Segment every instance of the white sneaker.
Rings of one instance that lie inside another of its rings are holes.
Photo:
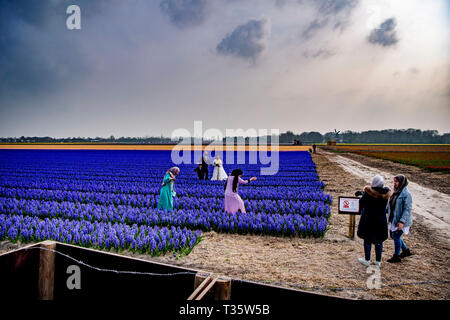
[[[365,266],[368,267],[370,266],[370,261],[365,260],[365,258],[358,258],[358,261]]]
[[[374,263],[375,267],[376,267],[380,268],[381,266],[381,261],[375,261]]]

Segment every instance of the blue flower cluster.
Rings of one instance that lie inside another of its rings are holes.
[[[53,218],[40,219],[39,217],[0,214],[0,240],[7,239],[14,241],[20,240],[24,242],[49,240],[53,240],[87,247],[91,247],[103,249],[112,249],[121,250],[126,249],[142,253],[146,252],[152,255],[157,255],[164,254],[169,251],[188,252],[201,240],[201,230],[194,231],[183,228],[173,226],[169,228],[165,227],[152,227],[143,225],[139,226],[136,224],[131,225],[119,223],[106,223],[95,221],[94,222]]]
[[[248,213],[229,214],[224,212],[224,181],[199,181],[194,171],[196,165],[184,164],[178,165],[181,170],[175,185],[177,196],[174,200],[174,211],[168,212],[156,209],[163,175],[172,165],[169,151],[69,150],[0,150],[0,238],[27,241],[50,239],[94,247],[138,250],[154,254],[172,251],[190,250],[200,239],[200,230],[221,232],[263,234],[282,236],[321,237],[326,233],[332,197],[323,192],[325,185],[319,180],[314,162],[308,152],[280,152],[279,171],[275,176],[260,176],[261,164],[227,164],[227,153],[223,154],[224,167],[228,174],[235,168],[241,168],[244,172],[243,179],[257,175],[257,180],[238,189]]]
[[[226,213],[222,210],[217,211],[209,210],[180,210],[169,212],[156,209],[145,209],[122,206],[116,207],[111,205],[107,207],[91,204],[79,204],[71,202],[42,202],[34,200],[30,201],[0,198],[0,211],[10,215],[20,215],[44,218],[56,218],[72,220],[85,220],[90,222],[101,221],[99,222],[134,224],[152,226],[172,226],[185,227],[207,231],[212,230],[235,233],[247,233],[281,235],[299,235],[306,236],[310,234],[317,237],[323,236],[326,230],[327,220],[320,212],[315,216],[295,214],[271,214],[250,212],[233,214]]]
[[[107,193],[99,193],[57,190],[35,189],[28,189],[24,188],[20,189],[0,187],[0,197],[33,200],[52,201],[56,201],[60,202],[67,201],[87,204],[92,203],[104,205],[124,205],[134,207],[147,207],[156,208],[159,196],[160,194],[138,195]],[[331,196],[320,192],[299,192],[295,194],[291,191],[280,192],[278,191],[260,191],[262,192],[253,191],[253,197],[243,190],[240,195],[247,200],[248,205],[257,210],[269,210],[274,204],[280,208],[278,203],[284,203],[283,212],[291,213],[285,210],[294,210],[293,208],[300,205],[305,202],[331,203]],[[174,204],[176,208],[193,209],[204,209],[208,208],[215,209],[223,208],[223,188],[215,190],[220,196],[208,197],[204,194],[202,198],[198,198],[200,192],[195,195],[187,196],[183,196],[183,191],[178,194],[178,202]],[[280,210],[275,210],[278,214]]]

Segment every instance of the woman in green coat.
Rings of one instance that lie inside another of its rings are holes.
[[[157,208],[160,209],[172,211],[173,209],[173,198],[175,195],[174,186],[174,182],[176,178],[180,171],[179,167],[171,167],[166,173],[164,179],[162,183],[162,187],[160,192],[160,196],[158,202]]]

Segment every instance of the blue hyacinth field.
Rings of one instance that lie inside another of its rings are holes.
[[[230,233],[298,237],[323,237],[326,231],[332,197],[324,192],[324,183],[320,181],[310,154],[304,151],[279,152],[279,171],[274,175],[260,175],[261,164],[227,164],[224,152],[224,167],[227,174],[237,167],[243,170],[243,180],[256,175],[257,180],[248,185],[239,186],[239,193],[244,202],[247,213],[224,213],[224,181],[199,180],[195,171],[196,164],[179,164],[180,172],[175,183],[174,211],[164,211],[157,208],[162,179],[167,169],[173,166],[170,151],[126,150],[0,150],[0,240],[28,242],[51,240],[99,249],[127,250],[154,255],[160,255],[169,252],[189,253],[202,237],[202,232],[215,231],[221,233]],[[213,170],[211,166],[209,173],[210,178]]]

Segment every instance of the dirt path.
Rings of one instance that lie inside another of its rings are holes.
[[[376,158],[361,155],[348,152],[343,153],[338,153],[343,157],[354,160],[362,164],[373,168],[377,168],[395,175],[401,173],[408,177],[409,180],[417,183],[424,187],[427,187],[440,192],[450,195],[450,174],[441,172],[433,172],[421,169],[415,166],[403,164]]]
[[[440,239],[450,245],[450,195],[445,194],[427,187],[422,186],[417,183],[410,181],[408,185],[408,189],[411,193],[413,200],[413,218],[419,215],[424,219],[420,220],[429,227],[438,236],[442,238]],[[343,169],[351,174],[363,178],[368,185],[372,179],[376,174],[380,174],[385,180],[387,185],[392,189],[393,182],[393,178],[396,174],[390,173],[380,169],[371,167],[364,165],[357,161],[338,155],[328,154],[328,157],[332,157],[334,161],[340,165]]]
[[[203,241],[198,244],[189,255],[177,259],[173,254],[159,257],[129,253],[124,254],[181,266],[186,266],[234,278],[266,282],[299,289],[307,287],[321,287],[316,292],[360,299],[449,299],[450,293],[448,284],[433,284],[400,286],[368,291],[366,282],[369,276],[366,268],[357,262],[357,258],[363,256],[362,239],[351,240],[346,237],[348,230],[348,215],[337,215],[337,200],[332,204],[332,215],[329,221],[329,229],[324,239],[283,238],[279,237],[205,233]],[[415,215],[414,226],[404,240],[415,254],[398,264],[393,265],[385,262],[393,254],[393,244],[391,238],[384,243],[383,263],[381,270],[381,285],[394,285],[407,282],[450,280],[449,265],[449,247],[439,239],[426,221],[426,217]],[[345,171],[335,160],[334,155],[320,153],[313,155],[320,178],[326,183],[326,192],[331,193],[335,200],[340,195],[351,195],[368,183],[362,178]],[[0,245],[0,252],[13,248],[18,246],[4,240]],[[346,289],[335,291],[336,287]]]

